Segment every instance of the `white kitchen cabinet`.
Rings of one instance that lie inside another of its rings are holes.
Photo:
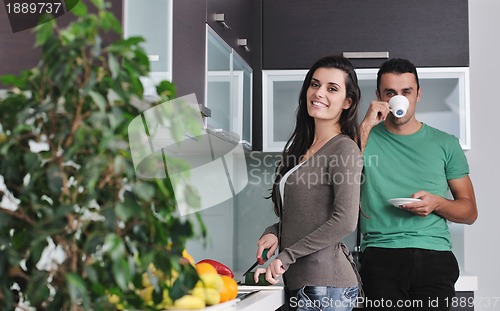
[[[291,135],[295,124],[295,118],[301,86],[307,72],[307,70],[263,70],[262,88],[263,100],[263,107],[262,111],[263,117],[263,152],[279,152],[283,151],[284,145]]]
[[[420,85],[422,92],[421,100],[417,103],[416,114],[416,118],[420,121],[455,136],[459,139],[462,149],[467,150],[471,148],[470,135],[470,108],[469,85],[469,67],[441,67],[439,68],[417,68]],[[377,69],[357,69],[357,73],[362,95],[360,110],[360,122],[363,118],[371,100],[375,99],[376,81]]]
[[[155,87],[161,80],[172,80],[172,65],[173,13],[172,0],[124,0],[123,15],[123,21],[124,37],[127,38],[135,36],[141,36],[146,40],[142,44],[148,56],[150,63],[150,73],[148,77],[142,77],[142,81],[145,89],[145,95],[155,95],[156,91]]]
[[[417,106],[416,118],[420,121],[458,137],[463,150],[467,150],[471,148],[470,132],[469,67],[442,67],[440,68],[417,68],[423,96]],[[295,113],[298,106],[298,98],[301,86],[307,70],[263,70],[263,151],[274,152],[281,152],[292,132],[295,124]],[[362,96],[359,112],[359,122],[363,118],[371,100],[375,99],[377,69],[356,69]]]
[[[207,51],[206,102],[205,106],[211,110],[211,115],[207,120],[207,127],[213,131],[226,136],[232,139],[236,139],[243,143],[246,147],[251,147],[252,113],[252,70],[248,64],[226,43],[219,37],[217,33],[207,26]]]

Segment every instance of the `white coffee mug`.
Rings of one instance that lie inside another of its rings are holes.
[[[399,95],[394,95],[389,101],[390,110],[395,117],[400,118],[406,115],[409,106],[409,102],[407,98],[405,96]]]

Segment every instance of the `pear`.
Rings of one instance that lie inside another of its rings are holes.
[[[219,303],[220,301],[220,295],[218,291],[216,289],[208,287],[195,287],[192,291],[192,295],[196,297],[198,297],[204,300],[207,306],[208,305],[214,305]]]
[[[204,274],[199,276],[200,278],[200,282],[199,280],[195,286],[196,287],[204,287],[216,289],[218,293],[222,290],[224,283],[220,275],[216,274]]]

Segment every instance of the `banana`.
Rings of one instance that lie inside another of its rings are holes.
[[[186,295],[182,297],[175,301],[173,306],[167,306],[166,309],[169,310],[197,310],[202,309],[206,307],[206,305],[203,299],[196,297],[192,295]]]

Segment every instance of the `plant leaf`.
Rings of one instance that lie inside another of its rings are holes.
[[[89,95],[90,95],[94,103],[98,106],[100,111],[103,112],[106,110],[106,106],[107,102],[105,98],[99,93],[95,91],[91,90],[90,92],[89,90]]]
[[[87,7],[83,2],[84,1],[80,0],[76,2],[77,3],[72,2],[69,7],[71,7],[71,12],[75,15],[81,17],[85,16],[88,12],[88,8]],[[72,1],[64,0],[67,1],[66,5],[67,5],[68,8],[68,2],[71,2]]]
[[[99,10],[103,10],[104,8],[104,1],[102,0],[91,0],[91,1]]]
[[[109,54],[108,57],[109,68],[112,74],[112,78],[115,79],[117,78],[120,72],[120,66],[118,62],[114,56],[112,55],[114,54]]]
[[[122,32],[122,28],[120,23],[117,19],[111,12],[103,11],[100,15],[100,23],[104,30],[107,31],[112,30],[117,33],[121,33]]]
[[[128,283],[130,280],[130,273],[129,269],[128,264],[125,258],[121,258],[118,260],[114,260],[113,262],[112,269],[114,278],[121,289],[126,290],[127,288]]]
[[[31,279],[28,285],[29,300],[31,304],[38,305],[44,301],[48,298],[50,294],[49,290],[47,286],[47,279],[48,275],[45,273],[36,273]]]
[[[161,96],[165,96],[169,98],[174,98],[175,96],[175,85],[169,81],[164,80],[159,83],[156,88],[157,92],[157,94]]]
[[[36,36],[35,45],[37,47],[44,45],[48,40],[54,36],[54,32],[55,22],[56,21],[52,20],[35,27]]]
[[[14,87],[23,88],[26,84],[26,77],[22,75],[18,77],[18,76],[11,74],[8,74],[0,76],[0,81],[2,84],[16,86]]]
[[[80,1],[78,0],[64,0],[65,5],[67,10],[68,11],[72,10],[75,5]]]
[[[103,248],[110,256],[113,260],[113,261],[117,260],[121,258],[125,255],[125,247],[122,241],[119,236],[113,233],[111,233],[106,236]]]
[[[83,299],[84,305],[89,305],[89,299],[88,294],[85,283],[81,277],[77,274],[72,272],[67,272],[66,277],[67,285],[71,300],[74,303],[80,304]]]

